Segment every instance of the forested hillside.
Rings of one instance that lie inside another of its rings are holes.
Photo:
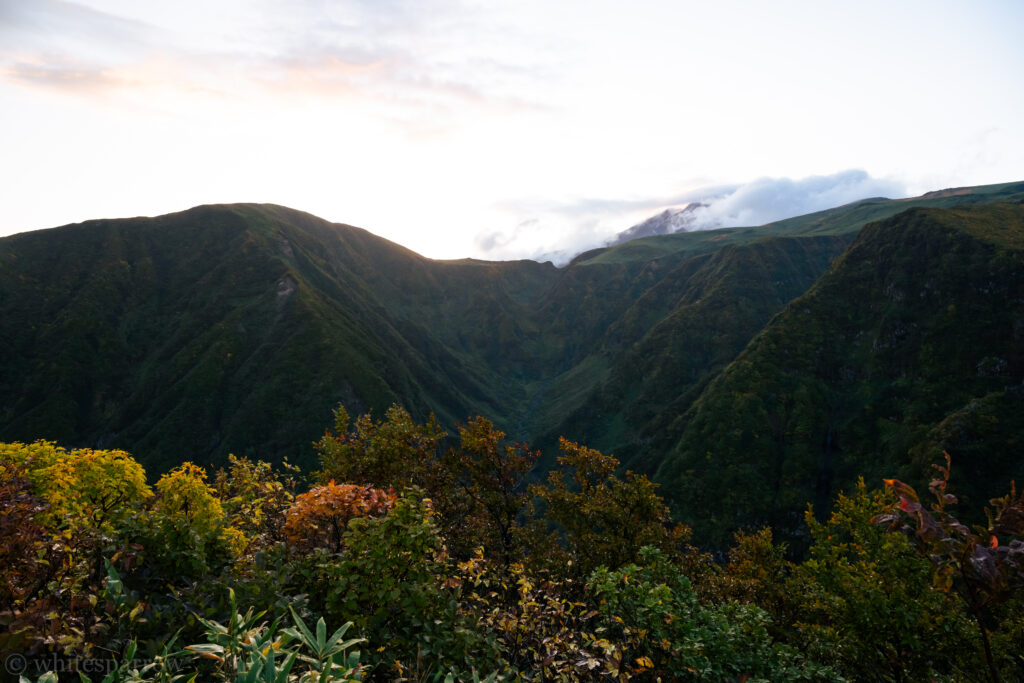
[[[954,457],[959,478],[969,493],[994,475],[1017,478],[1023,473],[1018,440],[1024,384],[1024,205],[998,205],[950,210],[913,209],[866,227],[846,252],[807,293],[792,301],[708,387],[671,429],[678,440],[658,464],[655,478],[671,492],[685,520],[701,519],[710,537],[724,540],[735,526],[770,524],[780,532],[798,529],[803,509],[809,500],[824,508],[838,487],[846,487],[860,475],[877,482],[886,472],[920,481],[929,475],[923,465],[941,458],[943,448],[966,456],[971,436],[955,434],[956,415],[973,414],[980,400],[989,410],[989,431],[1000,436],[974,457]]]

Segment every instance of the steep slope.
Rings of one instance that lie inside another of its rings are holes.
[[[769,238],[738,246],[731,245],[712,253],[689,257],[640,295],[604,334],[602,352],[608,366],[607,379],[587,396],[586,401],[560,423],[550,425],[541,443],[552,443],[561,433],[617,455],[625,465],[642,470],[653,469],[664,445],[665,422],[686,409],[706,382],[732,360],[775,313],[810,286],[849,243],[844,237],[827,236],[811,238]],[[542,414],[557,417],[557,411],[542,410]]]
[[[891,216],[913,206],[941,207],[1024,200],[1024,182],[937,191],[917,198],[894,200],[875,198],[754,228],[724,229],[650,237],[579,255],[569,269],[631,267],[635,277],[648,279],[648,287],[604,334],[591,356],[573,370],[543,385],[531,431],[539,445],[551,449],[561,434],[614,453],[628,466],[651,472],[680,435],[671,424],[690,407],[708,380],[729,363],[784,304],[807,289],[867,222]]]
[[[428,315],[403,315],[395,300],[415,309],[416,303],[405,291],[437,303],[430,315],[462,314],[463,301],[446,293],[469,291],[508,334],[527,334],[515,327],[524,298],[550,284],[558,271],[534,262],[494,264],[482,269],[473,264],[437,264],[357,228],[334,225],[282,207],[246,205],[231,207],[203,207],[161,218],[101,221],[17,236],[0,241],[0,339],[6,359],[0,367],[0,435],[4,440],[49,438],[68,443],[132,448],[151,466],[164,467],[185,458],[207,462],[229,451],[271,459],[309,457],[309,443],[329,423],[331,406],[343,401],[354,410],[379,409],[398,401],[423,417],[432,410],[449,422],[474,412],[500,416],[523,397],[499,385],[485,361],[460,357],[457,344],[447,345],[422,329]]]
[[[1024,204],[999,204],[950,210],[912,209],[864,228],[847,251],[809,292],[790,303],[707,388],[689,410],[668,428],[679,438],[656,470],[656,477],[683,517],[696,522],[704,540],[720,544],[735,527],[768,524],[794,533],[807,501],[816,501],[822,510],[838,488],[849,486],[858,474],[876,483],[884,474],[921,482],[923,463],[936,461],[942,454],[922,444],[943,441],[942,423],[976,398],[1015,392],[1024,377]],[[957,478],[970,488],[991,471],[968,457],[954,463]],[[1001,477],[1021,474],[1021,459],[993,453],[1012,469]]]

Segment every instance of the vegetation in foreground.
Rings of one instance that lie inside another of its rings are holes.
[[[446,434],[434,420],[420,424],[395,406],[379,421],[364,415],[351,424],[344,410],[317,445],[321,470],[309,475],[237,457],[215,473],[186,462],[150,484],[140,463],[122,450],[65,450],[51,442],[0,444],[0,660],[14,680],[181,681],[591,681],[1020,680],[1023,673],[1024,495],[993,499],[987,525],[969,530],[954,517],[948,461],[930,486],[935,502],[927,505],[910,486],[893,479],[876,491],[863,484],[839,496],[828,518],[805,517],[813,541],[808,556],[795,562],[767,528],[737,532],[728,554],[716,559],[689,544],[689,528],[674,523],[654,484],[636,473],[617,474],[617,459],[563,439],[557,468],[540,484],[526,478],[541,454],[511,443],[483,417],[459,426],[458,446],[444,447]]]

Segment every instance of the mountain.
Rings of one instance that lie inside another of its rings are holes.
[[[992,340],[1016,338],[1006,297],[1017,271],[991,268],[1017,259],[1015,209],[995,203],[1024,201],[1024,182],[944,191],[911,200],[872,199],[764,226],[656,235],[580,254],[564,268],[528,261],[430,260],[364,230],[275,205],[213,205],[155,218],[94,221],[0,238],[0,441],[54,439],[65,445],[125,448],[152,470],[164,470],[183,460],[221,463],[228,453],[313,466],[312,447],[340,401],[354,414],[402,403],[419,420],[434,412],[446,428],[473,415],[485,415],[513,437],[544,448],[549,466],[559,435],[617,454],[627,467],[653,474],[678,513],[699,524],[702,510],[715,512],[705,539],[731,523],[790,522],[802,503],[847,484],[856,473],[897,475],[931,460],[938,446],[976,455],[989,437],[1012,447],[1019,433],[1014,422],[1015,341],[1005,349]],[[949,355],[938,332],[916,337],[916,329],[931,329],[949,314],[956,362],[943,377],[901,375],[903,364],[877,350],[878,359],[858,343],[908,330],[900,357]],[[950,255],[930,281],[934,299],[911,299],[911,283],[946,249]],[[903,294],[906,312],[894,313],[888,281],[857,281],[866,259]],[[906,223],[922,224],[908,243],[896,238]],[[850,370],[857,381],[839,391],[832,384]],[[992,471],[1006,472],[1013,462],[992,456]],[[987,309],[974,300],[985,286],[993,303]],[[784,393],[793,415],[776,406]],[[825,338],[839,344],[822,357]]]
[[[673,234],[690,230],[694,225],[696,218],[695,212],[700,208],[704,208],[709,205],[699,202],[693,202],[682,208],[670,208],[637,224],[619,233],[608,242],[607,246],[615,246],[635,239],[657,235]]]
[[[682,518],[701,519],[709,541],[720,542],[736,527],[766,524],[795,533],[808,500],[825,507],[838,488],[849,486],[859,474],[876,483],[885,475],[922,482],[929,463],[941,462],[944,447],[953,455],[954,481],[969,493],[963,502],[983,504],[980,484],[1024,475],[1020,451],[1024,383],[1024,203],[941,210],[915,208],[866,226],[846,251],[809,291],[790,302],[705,389],[670,428],[675,442],[656,466],[655,477],[672,495]]]
[[[354,411],[378,409],[398,401],[422,416],[432,410],[449,423],[475,412],[498,415],[522,398],[509,386],[496,397],[492,375],[522,363],[513,355],[497,358],[492,350],[498,345],[529,350],[532,331],[517,322],[535,297],[550,287],[558,271],[537,263],[434,262],[360,229],[328,223],[307,214],[273,206],[206,206],[159,218],[91,222],[0,239],[0,334],[6,358],[0,369],[0,433],[5,440],[48,438],[71,444],[129,448],[149,465],[162,468],[186,458],[206,463],[232,452],[275,460],[290,456],[308,460],[311,442],[329,422],[331,406],[343,401]],[[465,322],[454,329],[446,325],[453,316]],[[475,351],[470,359],[459,354],[467,346]]]

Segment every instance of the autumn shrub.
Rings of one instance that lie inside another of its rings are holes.
[[[0,445],[0,461],[21,465],[32,484],[34,492],[47,503],[47,511],[39,520],[51,528],[74,526],[111,531],[126,515],[135,511],[152,493],[147,483],[145,469],[126,452],[117,450],[76,449],[69,451],[50,442],[39,441],[28,445],[17,443]]]
[[[469,612],[481,631],[487,634],[491,647],[496,647],[510,678],[526,681],[542,680],[581,681],[605,675],[617,668],[614,646],[596,633],[598,612],[591,603],[580,597],[584,591],[570,579],[553,578],[546,572],[531,572],[519,562],[507,566],[490,561],[481,553],[458,564],[460,608]]]
[[[283,537],[285,514],[294,501],[298,469],[285,461],[282,470],[275,469],[270,463],[228,455],[228,467],[217,470],[213,480],[212,487],[221,504],[229,526],[240,531],[247,542],[246,550],[251,553],[266,548]]]
[[[479,548],[506,567],[523,556],[525,550],[519,521],[529,496],[527,479],[541,455],[523,444],[504,444],[505,434],[484,418],[477,417],[459,427],[460,447],[448,449],[441,461],[439,472],[431,482],[433,489],[428,492],[435,505],[450,553],[461,560],[473,557]]]
[[[64,536],[55,536],[39,522],[47,513],[47,504],[33,493],[32,483],[26,475],[27,468],[24,462],[0,461],[0,626],[0,658],[16,653],[31,652],[41,649],[47,640],[59,640],[68,636],[76,625],[75,619],[59,620],[49,617],[59,605],[47,589],[52,582],[58,582],[68,550]]]
[[[1020,616],[1009,605],[1021,605],[1024,586],[1024,493],[1018,495],[1012,482],[1009,495],[992,499],[986,512],[987,524],[969,528],[949,511],[958,499],[949,489],[951,470],[950,456],[946,454],[946,466],[932,465],[938,475],[928,485],[934,500],[929,506],[922,502],[912,487],[896,479],[884,480],[887,487],[894,495],[886,509],[874,518],[873,522],[905,537],[920,556],[927,560],[931,579],[936,589],[957,599],[966,614],[973,620],[988,680],[1001,681],[1005,675],[1020,676],[1024,663],[1019,647],[1022,641]],[[980,679],[980,666],[969,670]],[[1012,649],[1002,650],[998,646],[1010,643]]]
[[[308,492],[297,497],[287,512],[283,532],[288,544],[295,549],[304,551],[316,548],[326,548],[334,552],[340,552],[344,534],[350,520],[363,517],[380,516],[391,510],[396,500],[394,492],[353,484],[336,484],[332,480],[324,485],[315,487]]]
[[[40,571],[47,562],[40,552],[54,541],[38,520],[47,510],[46,504],[32,492],[32,484],[26,476],[24,465],[5,464],[0,467],[0,567],[6,568],[0,577],[0,610],[9,611],[21,599],[36,592],[41,584],[45,584],[49,572]]]
[[[122,531],[131,524],[152,494],[146,483],[144,469],[126,452],[88,449],[66,450],[49,441],[38,441],[31,444],[0,444],[0,477],[3,481],[3,526],[8,526],[7,544],[13,564],[5,565],[3,583],[9,590],[9,632],[32,650],[88,652],[94,643],[104,614],[98,600],[106,575],[104,558],[117,552],[122,543]]]
[[[162,476],[155,485],[156,498],[134,533],[144,546],[144,561],[157,576],[178,582],[185,578],[198,578],[231,562],[246,545],[246,540],[241,532],[230,525],[220,500],[207,482],[206,470],[192,463],[187,462]]]
[[[799,565],[787,558],[788,547],[786,543],[775,543],[771,526],[753,530],[739,530],[734,533],[733,544],[726,552],[726,561],[713,582],[713,596],[715,602],[734,601],[744,604],[756,605],[772,615],[773,621],[791,627],[793,614],[801,608],[798,604],[799,596],[793,593],[793,575]]]
[[[350,427],[350,417],[342,405],[335,410],[335,432],[329,431],[314,445],[319,457],[322,469],[317,474],[318,482],[341,481],[367,485],[383,489],[393,489],[401,492],[413,486],[430,490],[429,481],[437,466],[440,443],[446,435],[432,416],[427,424],[417,425],[406,410],[393,404],[386,412],[384,419],[375,421],[370,414],[361,415]]]

